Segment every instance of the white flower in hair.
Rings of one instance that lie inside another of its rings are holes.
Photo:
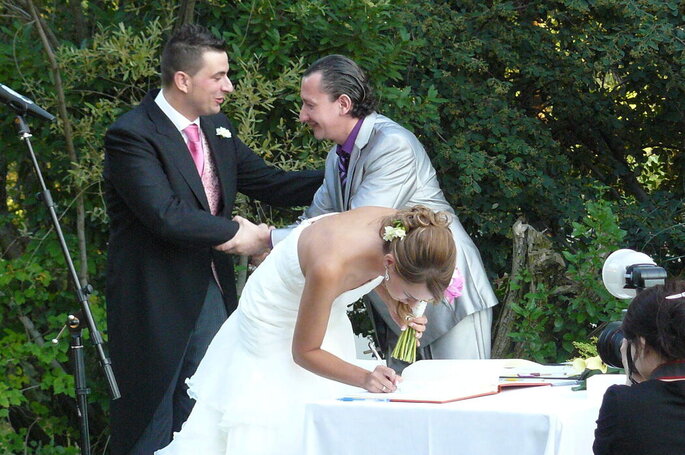
[[[382,235],[383,240],[390,242],[396,238],[403,239],[406,235],[406,229],[402,226],[400,221],[396,221],[394,226],[385,226],[383,237]]]
[[[216,128],[216,135],[225,138],[231,138],[232,136],[230,130],[224,127],[220,127]]]

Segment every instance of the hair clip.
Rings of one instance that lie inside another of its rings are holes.
[[[685,292],[683,292],[681,293],[668,296],[665,297],[665,299],[669,299],[670,300],[674,299],[685,298]]]

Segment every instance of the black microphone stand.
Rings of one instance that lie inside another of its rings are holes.
[[[80,307],[80,311],[75,315],[68,316],[66,325],[69,329],[71,334],[70,350],[74,368],[75,388],[81,433],[81,454],[86,455],[91,455],[88,419],[88,407],[87,396],[91,390],[86,386],[85,365],[85,360],[81,338],[82,320],[86,322],[91,338],[97,349],[101,366],[108,382],[112,399],[118,399],[120,394],[110,361],[105,352],[103,339],[98,331],[90,309],[88,296],[92,291],[92,287],[88,285],[82,287],[74,266],[55,210],[55,206],[50,192],[46,186],[30,140],[31,135],[30,130],[23,117],[28,112],[18,106],[10,105],[15,111],[17,115],[15,122],[20,139],[26,143],[32,162],[42,190],[41,196],[48,210],[64,256]]]

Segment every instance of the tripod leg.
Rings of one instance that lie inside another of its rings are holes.
[[[81,336],[81,329],[79,319],[73,316],[69,316],[69,326],[71,334],[71,354],[74,368],[75,390],[79,416],[81,435],[81,455],[91,455],[91,450],[89,434],[88,409],[88,395],[91,391],[87,386],[86,380],[85,361]]]

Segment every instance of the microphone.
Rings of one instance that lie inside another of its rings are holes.
[[[10,88],[0,83],[0,100],[13,109],[20,115],[29,114],[35,117],[49,121],[53,121],[55,117],[37,105],[30,99],[16,92]]]

